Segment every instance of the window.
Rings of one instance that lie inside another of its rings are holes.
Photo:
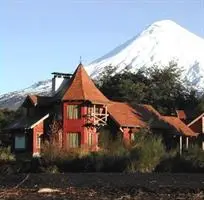
[[[98,114],[100,113],[100,108],[96,106],[95,109],[95,113]]]
[[[78,105],[68,105],[67,108],[67,115],[68,119],[79,119],[80,117],[80,112],[81,114],[80,110],[80,106]]]
[[[88,107],[87,108],[87,113],[88,115],[92,115],[94,111],[94,106],[90,106]],[[98,114],[102,112],[102,111],[101,107],[95,106],[95,114]]]
[[[15,138],[15,149],[25,149],[25,135],[16,135]]]
[[[88,146],[92,146],[94,143],[94,138],[92,133],[88,132]]]
[[[135,139],[135,134],[134,133],[130,133],[130,137],[131,141],[134,141]]]
[[[93,112],[93,108],[94,107],[91,106],[87,107],[87,113],[90,117],[91,116]]]
[[[43,133],[37,133],[36,143],[36,147],[39,148],[41,147],[41,134]]]
[[[68,133],[67,136],[68,144],[69,148],[76,148],[80,147],[80,134],[78,133]]]

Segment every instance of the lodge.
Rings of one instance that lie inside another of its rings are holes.
[[[107,126],[112,130],[111,134],[120,134],[124,143],[130,143],[134,139],[134,135],[142,129],[146,128],[151,129],[153,133],[162,135],[167,148],[171,148],[174,144],[180,146],[180,152],[184,147],[188,148],[190,141],[197,137],[198,133],[194,131],[177,116],[163,116],[150,105],[139,104],[133,107],[125,102],[118,102],[109,100],[95,85],[89,76],[81,62],[73,74],[54,72],[52,82],[52,96],[28,95],[21,106],[24,112],[22,117],[10,125],[8,129],[12,137],[12,148],[14,152],[27,152],[34,156],[39,156],[42,148],[42,142],[47,138],[54,136],[60,147],[64,149],[82,148],[91,151],[97,151],[100,149],[99,142],[101,128]]]

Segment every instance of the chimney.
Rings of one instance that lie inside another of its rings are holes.
[[[55,76],[52,78],[52,94],[54,95],[58,90],[62,84],[64,80],[70,79],[72,75],[73,74],[62,73],[56,72],[51,73]]]

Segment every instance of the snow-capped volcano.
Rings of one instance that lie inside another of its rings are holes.
[[[16,109],[20,106],[23,101],[28,94],[48,95],[51,94],[52,82],[51,80],[50,80],[46,80],[44,81],[40,81],[34,84],[27,88],[21,90],[8,93],[0,95],[0,108],[3,108]]]
[[[164,20],[153,23],[138,35],[116,48],[107,54],[96,60],[86,67],[87,72],[94,78],[98,78],[105,69],[109,66],[117,67],[115,73],[121,73],[124,69],[128,69],[134,72],[143,67],[151,67],[155,64],[159,66],[167,66],[172,61],[176,62],[183,70],[183,77],[193,86],[201,91],[204,89],[204,39],[199,37],[172,21],[168,20]],[[22,90],[0,95],[0,108],[16,108],[20,105],[27,94],[38,94],[42,95],[51,93],[51,80],[39,82],[23,90]]]
[[[134,72],[143,67],[151,67],[154,65],[162,66],[166,66],[172,61],[178,63],[178,66],[182,68],[183,72],[183,77],[193,86],[199,89],[204,88],[204,39],[201,38],[190,32],[174,22],[170,20],[164,20],[156,22],[151,25],[137,36],[128,41],[100,58],[94,61],[89,65],[86,68],[89,74],[94,78],[100,77],[100,74],[105,70],[107,66],[111,66],[116,67],[116,72],[118,73],[122,72],[125,68],[130,70]]]

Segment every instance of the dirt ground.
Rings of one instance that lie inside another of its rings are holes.
[[[13,199],[31,200],[44,199],[48,200],[55,199],[63,200],[70,199],[89,200],[96,199],[101,199],[106,200],[110,199],[121,200],[125,199],[146,200],[204,200],[204,174],[155,174],[157,173],[149,174],[141,174],[137,173],[133,174],[105,173],[71,173],[69,174],[21,174],[5,176],[0,176],[0,200]],[[39,189],[43,188],[57,189],[57,191],[50,193],[39,193]]]

